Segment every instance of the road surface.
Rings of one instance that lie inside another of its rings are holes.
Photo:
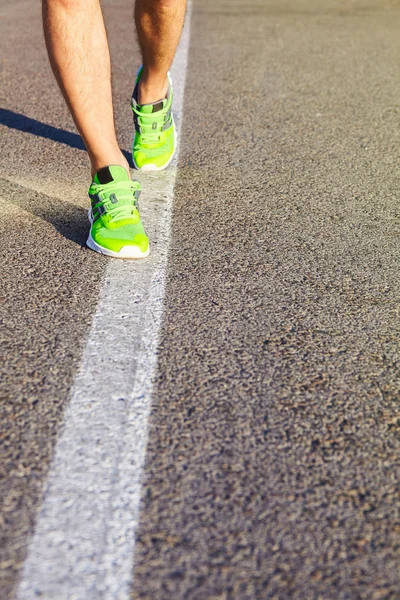
[[[88,168],[85,152],[51,74],[44,49],[38,2],[1,0],[2,107],[0,180],[2,247],[1,305],[2,319],[2,459],[1,582],[3,599],[117,600],[393,600],[400,597],[399,439],[400,225],[400,3],[396,0],[194,0],[177,69],[181,138],[178,166],[159,176],[142,177],[142,215],[152,240],[152,256],[142,262],[118,264],[85,248]],[[113,82],[118,136],[123,149],[130,150],[132,129],[129,99],[139,56],[135,47],[130,0],[103,1],[114,66]],[[99,407],[98,421],[92,422],[91,407]]]

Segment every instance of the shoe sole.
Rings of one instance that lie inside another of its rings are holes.
[[[150,253],[150,247],[144,253],[136,246],[123,246],[119,252],[115,252],[96,243],[89,232],[89,235],[86,244],[90,249],[104,255],[116,258],[131,259],[139,259],[147,257]],[[91,225],[93,221],[91,214],[91,209],[89,209],[88,214],[89,221]]]
[[[142,167],[140,167],[136,164],[133,153],[134,140],[133,139],[131,154],[134,168],[139,171],[161,171],[167,168],[171,162],[175,155],[176,151],[176,144],[177,140],[175,124],[174,120],[172,115],[173,126],[174,128],[174,150],[171,156],[167,162],[162,166],[158,167],[154,164],[147,164]]]

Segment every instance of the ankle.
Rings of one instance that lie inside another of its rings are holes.
[[[151,78],[147,73],[143,72],[140,78],[138,86],[138,104],[148,104],[156,102],[166,97],[168,90],[168,84],[169,86],[168,78],[163,76],[157,78],[153,76]]]
[[[98,171],[102,168],[113,165],[117,165],[125,168],[130,178],[131,177],[130,168],[128,162],[122,153],[113,153],[109,152],[100,157],[96,156],[90,156],[91,168],[91,176],[93,177],[97,171]]]

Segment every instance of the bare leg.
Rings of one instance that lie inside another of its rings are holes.
[[[92,175],[101,168],[112,164],[124,166],[129,171],[128,163],[122,154],[116,139],[112,103],[110,58],[107,39],[99,0],[43,0],[42,5],[45,38],[50,60],[54,73],[87,149],[91,161]]]
[[[138,39],[141,50],[143,62],[143,71],[139,84],[139,104],[151,103],[164,98],[168,89],[167,75],[177,48],[183,26],[186,7],[186,0],[136,0],[135,7],[135,19]]]

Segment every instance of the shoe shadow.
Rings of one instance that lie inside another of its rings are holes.
[[[0,124],[12,129],[18,130],[24,132],[53,141],[61,143],[76,149],[86,151],[84,143],[79,135],[41,122],[37,120],[7,109],[0,109]],[[121,150],[127,160],[132,169],[133,165],[131,153],[125,150]]]
[[[51,197],[1,177],[0,182],[0,190],[1,196],[9,202],[38,217],[50,223],[61,235],[77,244],[84,246],[87,238],[89,227],[87,212],[84,208],[71,204],[60,199]]]

